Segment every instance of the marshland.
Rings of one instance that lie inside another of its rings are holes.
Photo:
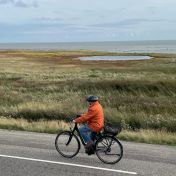
[[[81,113],[87,111],[87,105],[85,101],[86,96],[94,94],[100,96],[100,102],[104,109],[106,121],[122,123],[123,129],[118,138],[125,140],[150,143],[176,145],[176,54],[142,53],[119,53],[101,52],[81,50],[73,51],[42,51],[20,50],[5,50],[0,52],[0,128],[12,130],[20,130],[55,133],[63,129],[68,128],[68,121],[76,116],[77,113]],[[84,61],[76,58],[88,56],[149,56],[153,58],[145,60],[99,61]]]

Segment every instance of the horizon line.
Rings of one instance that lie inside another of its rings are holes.
[[[107,40],[103,41],[58,41],[54,42],[56,41],[51,42],[53,41],[46,42],[48,41],[39,42],[41,41],[26,42],[28,41],[24,42],[0,42],[0,44],[25,44],[23,43],[28,44],[33,44],[37,43],[35,44],[41,43],[39,44],[43,44],[47,43],[45,44],[52,43],[95,43],[110,42],[150,42],[154,41],[152,42],[160,41],[164,41],[162,42],[167,41],[176,41],[176,39],[162,39],[158,40],[121,40],[117,41],[119,40],[115,41],[108,40],[106,41]]]

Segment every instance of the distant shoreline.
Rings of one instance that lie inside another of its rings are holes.
[[[176,40],[170,40],[162,41],[164,40],[158,41],[121,41],[117,42],[113,41],[112,42],[108,41],[106,42],[67,42],[39,43],[10,43],[0,43],[0,50],[39,50],[43,51],[54,50],[88,50],[101,51],[112,52],[133,53],[172,53],[176,54]]]
[[[164,42],[162,43],[170,42],[168,43],[172,42],[176,42],[176,38],[175,40],[132,40],[126,41],[128,40],[124,41],[126,40],[122,41],[66,41],[50,42],[34,42],[36,41],[32,42],[0,42],[0,44],[26,44],[30,43],[28,44],[33,43],[31,44],[36,43],[36,44],[41,43],[105,43],[103,42],[109,43],[113,43],[111,42],[117,43],[115,42],[122,43],[128,43],[133,42],[131,43],[136,42],[140,43],[143,42],[149,43],[153,42],[158,43]]]

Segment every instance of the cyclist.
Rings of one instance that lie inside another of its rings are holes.
[[[87,102],[89,103],[88,111],[85,113],[81,115],[77,118],[72,121],[80,124],[81,123],[87,123],[79,128],[80,133],[84,140],[86,144],[85,149],[86,149],[86,153],[90,154],[89,155],[94,153],[92,149],[93,149],[93,138],[95,137],[96,133],[101,131],[103,129],[104,125],[104,116],[103,109],[98,100],[98,97],[93,95],[92,95],[87,98]]]

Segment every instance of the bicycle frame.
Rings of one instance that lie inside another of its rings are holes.
[[[77,132],[82,144],[85,146],[86,144],[83,139],[80,133],[76,122],[75,125],[73,129],[70,128],[70,129],[72,136],[70,136],[70,138],[67,144],[66,144],[67,146],[70,142],[72,138],[73,134],[75,134],[75,130]]]

